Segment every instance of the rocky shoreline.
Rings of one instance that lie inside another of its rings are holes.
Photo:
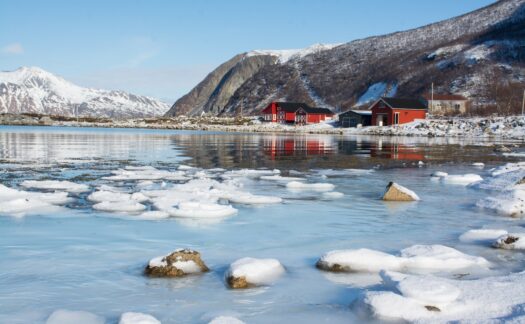
[[[506,139],[525,140],[525,116],[491,117],[455,117],[420,120],[411,123],[395,126],[382,127],[372,126],[360,128],[342,128],[337,126],[336,122],[331,122],[301,126],[287,125],[272,123],[263,123],[253,117],[188,117],[184,116],[176,117],[141,118],[129,119],[117,119],[86,117],[77,117],[55,116],[32,114],[0,114],[0,125],[33,126],[95,127],[106,128],[129,128],[207,131],[253,133],[286,133],[309,134],[360,135],[438,137],[460,137]]]

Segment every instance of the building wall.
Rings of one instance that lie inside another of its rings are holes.
[[[385,105],[385,108],[379,108],[380,102],[372,107],[372,125],[377,127],[378,123],[379,115],[386,115],[382,126],[388,126],[394,124],[394,119],[395,113],[399,113],[399,124],[409,123],[417,119],[426,119],[426,110],[406,109],[392,109]]]
[[[461,100],[460,101],[454,100],[428,100],[428,104],[429,112],[434,115],[457,114],[465,114],[467,111],[467,101]]]

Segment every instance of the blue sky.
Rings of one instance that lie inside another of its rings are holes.
[[[188,91],[201,80],[214,68],[236,54],[254,49],[277,49],[300,48],[316,43],[340,43],[371,36],[409,29],[462,14],[495,2],[491,0],[442,0],[438,1],[392,0],[266,0],[262,1],[220,0],[112,0],[67,1],[51,0],[0,0],[0,70],[13,70],[21,66],[38,66],[83,86],[124,90],[160,98],[170,103]]]

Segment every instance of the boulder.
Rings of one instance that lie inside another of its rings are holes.
[[[166,256],[157,257],[149,261],[149,262],[145,269],[145,274],[154,277],[177,277],[209,271],[209,269],[202,260],[199,252],[188,249],[179,249]]]
[[[414,192],[394,182],[390,182],[387,186],[384,194],[383,195],[382,199],[386,201],[416,201],[421,199]]]

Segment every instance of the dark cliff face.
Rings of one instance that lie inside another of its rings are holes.
[[[347,109],[357,104],[360,98],[373,84],[386,84],[385,91],[395,89],[398,96],[418,96],[429,91],[431,83],[435,84],[436,91],[463,93],[480,102],[491,102],[490,91],[496,75],[503,82],[525,82],[525,0],[501,0],[494,4],[468,14],[412,30],[358,40],[333,48],[294,58],[283,63],[271,56],[236,56],[212,73],[222,76],[215,82],[209,82],[210,75],[187,95],[175,103],[171,110],[171,114],[210,112],[217,115],[258,114],[269,102],[279,100],[302,101],[312,105],[321,105],[335,109]],[[191,104],[186,100],[189,95],[192,99]]]

